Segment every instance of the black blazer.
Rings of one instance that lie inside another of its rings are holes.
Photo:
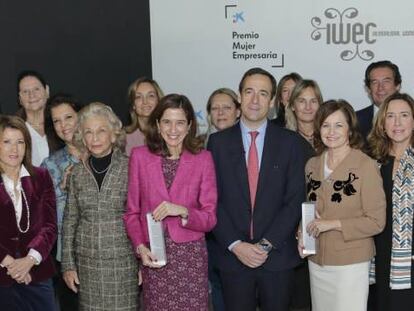
[[[265,139],[259,175],[258,187],[253,219],[254,233],[254,239],[250,240],[249,234],[250,230],[251,209],[246,162],[239,123],[230,128],[214,134],[210,136],[208,148],[212,153],[216,168],[218,193],[217,224],[213,233],[219,244],[217,250],[219,258],[220,268],[225,271],[235,271],[249,268],[241,263],[233,253],[228,250],[228,246],[235,241],[239,240],[254,243],[263,238],[269,240],[276,249],[271,251],[267,260],[263,266],[266,269],[274,271],[289,269],[299,264],[300,260],[298,254],[295,234],[301,215],[301,203],[305,200],[304,157],[303,145],[298,134],[268,122]]]
[[[364,138],[366,139],[368,135],[372,128],[372,124],[374,116],[374,107],[372,103],[371,105],[363,109],[356,112],[357,117],[359,125],[360,131]]]

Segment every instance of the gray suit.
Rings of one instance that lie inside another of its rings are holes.
[[[62,271],[77,270],[80,281],[79,290],[80,306],[81,310],[136,310],[138,290],[137,279],[137,262],[126,234],[122,218],[125,209],[128,173],[128,158],[116,149],[112,156],[111,166],[107,172],[100,190],[91,171],[82,163],[77,164],[74,168],[70,178],[67,206],[64,213],[63,228],[63,240]]]

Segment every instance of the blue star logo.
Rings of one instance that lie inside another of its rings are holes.
[[[245,22],[245,20],[243,16],[244,12],[238,12],[240,13],[235,13],[233,16],[233,23],[238,23],[239,21],[244,22]]]
[[[203,114],[202,110],[200,110],[195,113],[197,118],[201,120],[204,120],[203,115]]]

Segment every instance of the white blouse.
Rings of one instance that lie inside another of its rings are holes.
[[[16,218],[16,222],[19,223],[21,219],[23,206],[22,201],[22,190],[21,178],[24,177],[31,176],[27,170],[24,165],[22,165],[20,171],[19,179],[17,185],[14,185],[14,181],[5,174],[1,174],[4,183],[5,189],[11,199],[14,206]],[[34,249],[30,249],[28,255],[34,257],[39,264],[42,260],[42,257],[40,253]],[[16,195],[17,192],[17,197]]]
[[[47,137],[46,135],[42,136],[27,122],[25,122],[30,134],[32,142],[32,164],[35,166],[40,166],[43,160],[49,156],[49,148],[48,144]]]

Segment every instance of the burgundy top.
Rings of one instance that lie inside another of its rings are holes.
[[[34,283],[48,279],[54,275],[55,270],[50,252],[54,245],[57,235],[57,227],[56,198],[53,183],[47,169],[34,167],[34,173],[32,176],[22,177],[21,181],[28,203],[30,215],[27,214],[26,208],[22,208],[22,215],[20,223],[24,229],[27,222],[27,217],[29,216],[30,224],[29,230],[25,233],[21,233],[18,229],[16,221],[15,211],[13,203],[5,188],[3,180],[0,178],[0,262],[8,255],[17,258],[26,256],[32,247],[42,255],[42,262],[30,270],[30,274]],[[0,286],[10,286],[14,284],[15,280],[8,276],[6,268],[0,268]]]

